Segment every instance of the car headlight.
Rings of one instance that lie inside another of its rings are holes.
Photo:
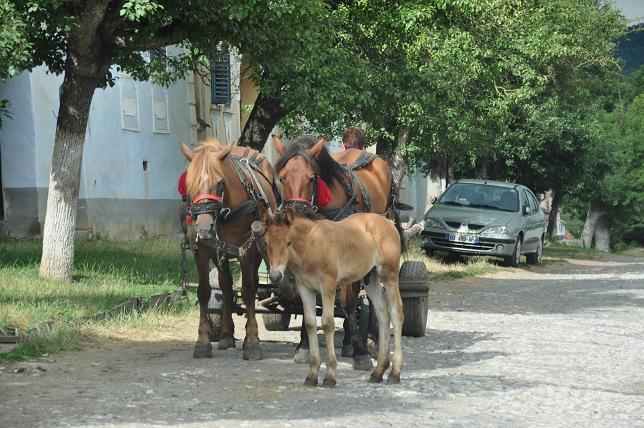
[[[506,226],[493,226],[495,227],[491,227],[484,230],[479,234],[482,236],[498,236],[500,235],[505,236],[509,236],[510,234],[510,229]]]
[[[435,219],[431,218],[426,218],[424,222],[425,222],[425,227],[443,228],[441,227],[443,227],[439,221]]]

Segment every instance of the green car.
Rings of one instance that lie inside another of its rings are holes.
[[[447,188],[425,215],[424,229],[421,233],[421,246],[429,256],[435,251],[443,251],[467,255],[502,256],[506,265],[518,267],[521,255],[526,255],[527,263],[536,264],[541,263],[545,230],[545,217],[533,192],[523,185],[485,180],[458,180]]]

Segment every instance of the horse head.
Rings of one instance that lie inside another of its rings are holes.
[[[232,145],[220,145],[216,140],[210,140],[201,143],[194,151],[184,143],[180,143],[181,151],[190,162],[187,172],[187,182],[188,192],[191,198],[191,204],[188,211],[195,221],[195,228],[198,240],[209,240],[215,238],[215,225],[216,217],[222,209],[225,189],[225,167],[224,162],[231,151]]]
[[[268,263],[270,267],[269,276],[270,281],[275,284],[281,283],[284,278],[284,274],[289,258],[289,247],[291,247],[291,227],[295,219],[295,213],[293,207],[288,207],[285,209],[279,210],[272,216],[264,210],[261,214],[261,221],[256,221],[252,224],[251,228],[258,238],[259,243],[263,247]]]

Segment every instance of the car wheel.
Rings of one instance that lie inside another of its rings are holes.
[[[425,252],[426,256],[429,257],[433,257],[434,255],[434,250],[427,248],[426,247]]]
[[[518,267],[520,262],[521,252],[521,237],[518,237],[517,240],[514,250],[513,255],[504,257],[504,264],[507,266],[514,267]]]
[[[534,264],[532,265],[540,264],[542,260],[543,254],[543,240],[540,240],[536,252],[532,253],[526,255],[526,260],[528,264]]]

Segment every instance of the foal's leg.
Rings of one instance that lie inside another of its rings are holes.
[[[335,354],[334,340],[335,326],[334,317],[335,295],[336,285],[334,279],[326,282],[322,288],[322,304],[323,308],[322,317],[322,328],[325,335],[327,354],[327,368],[323,382],[323,386],[328,387],[334,387],[336,384],[336,378],[337,362]]]
[[[398,273],[398,269],[392,269],[386,272],[382,272],[381,276],[383,280],[383,284],[386,292],[385,294],[390,317],[393,325],[394,333],[394,347],[392,363],[392,367],[387,380],[388,384],[400,383],[400,373],[403,366],[402,343],[402,327],[404,319],[401,296],[399,290]]]
[[[224,259],[222,263],[218,263],[217,258],[213,259],[217,267],[219,286],[222,292],[223,305],[222,330],[218,343],[218,350],[224,350],[230,348],[235,348],[234,329],[234,324],[232,318],[233,294],[233,290],[232,286],[233,280],[230,270],[228,260]]]
[[[298,290],[303,304],[304,320],[304,324],[306,328],[310,345],[309,372],[304,383],[305,386],[316,386],[318,383],[318,377],[321,361],[317,337],[316,306],[316,293],[313,291],[298,283]]]
[[[209,256],[206,250],[200,247],[195,254],[195,261],[197,266],[199,281],[197,292],[200,310],[198,333],[198,338],[195,345],[193,353],[193,357],[198,358],[210,358],[213,356],[212,349],[210,342],[211,329],[207,317],[208,307],[211,291],[209,280]]]
[[[378,383],[382,381],[384,373],[389,364],[389,316],[385,306],[385,300],[381,286],[377,275],[372,275],[370,283],[367,287],[367,293],[372,303],[372,307],[376,314],[379,328],[379,335],[378,362],[376,367],[372,373],[369,382]]]
[[[258,277],[257,270],[261,261],[257,250],[250,250],[240,262],[242,274],[242,289],[244,301],[246,308],[246,335],[243,346],[243,358],[246,360],[258,360],[263,358],[258,335],[258,328],[255,310],[255,300],[258,283]]]

